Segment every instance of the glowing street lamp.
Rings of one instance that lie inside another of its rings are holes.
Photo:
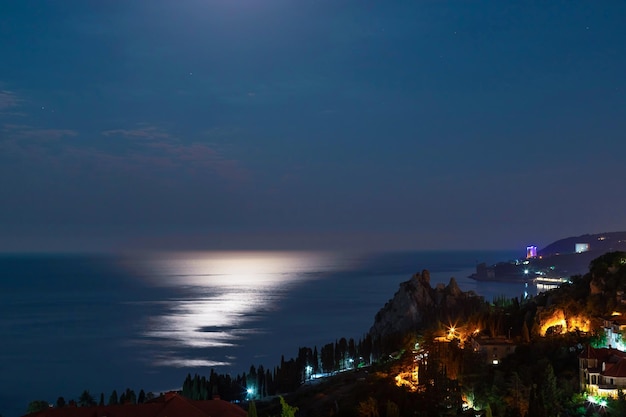
[[[456,329],[455,326],[453,326],[449,328],[448,334],[447,336],[450,340],[454,338],[455,336]]]

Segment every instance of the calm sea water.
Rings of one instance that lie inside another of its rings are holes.
[[[342,337],[359,339],[369,330],[376,312],[396,293],[399,284],[421,269],[431,270],[431,284],[447,283],[453,275],[463,290],[473,290],[489,299],[499,295],[520,296],[524,290],[521,284],[479,283],[467,278],[478,262],[495,262],[514,258],[519,252],[409,252],[357,254],[313,252],[205,252],[147,254],[127,256],[43,255],[0,255],[0,416],[13,417],[23,414],[30,400],[43,399],[54,403],[59,396],[76,399],[85,388],[97,398],[103,391],[107,400],[111,390],[130,388],[157,392],[180,387],[187,373],[208,373],[211,366],[219,372],[240,373],[260,364],[268,369],[278,364],[282,353],[287,359],[295,356],[299,346],[320,346]]]

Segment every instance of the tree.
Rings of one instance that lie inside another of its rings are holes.
[[[146,400],[146,395],[143,389],[141,389],[138,395],[137,402],[140,404],[144,403]]]
[[[528,398],[529,394],[528,390],[523,383],[517,372],[513,372],[507,382],[507,392],[505,398],[508,408],[512,410],[517,410],[520,415],[525,415],[528,410]]]
[[[27,413],[29,414],[41,411],[46,409],[50,407],[47,401],[41,400],[35,400],[30,402],[27,408]]]
[[[529,406],[527,416],[539,417],[543,417],[546,415],[543,406],[540,402],[537,393],[537,388],[536,384],[533,384],[530,389],[529,396]]]
[[[109,398],[108,406],[109,405],[117,405],[118,403],[118,395],[116,391],[117,390],[113,390]]]
[[[348,357],[354,361],[356,361],[356,346],[355,342],[353,338],[350,338],[348,342]]]
[[[325,372],[331,372],[335,370],[335,364],[334,357],[335,359],[334,347],[334,343],[327,343],[321,350],[321,358],[322,370]]]
[[[358,413],[360,417],[379,417],[378,407],[375,399],[369,396],[368,399],[359,403],[358,408]]]
[[[610,408],[616,416],[626,416],[626,395],[623,390],[619,389],[618,392],[617,398],[613,399],[609,401]]]
[[[284,399],[281,395],[279,398],[280,399],[281,409],[281,417],[295,417],[295,413],[298,411],[298,407],[294,407],[289,405]]]
[[[135,393],[133,389],[127,388],[125,391],[124,395],[125,397],[125,401],[122,403],[136,404],[137,402],[137,398]]]
[[[399,417],[399,408],[397,404],[391,401],[387,401],[386,410],[386,417]]]
[[[538,396],[548,417],[555,417],[558,415],[559,403],[556,379],[551,363],[546,360],[538,362],[541,370],[542,370],[540,380]]]
[[[317,374],[318,372],[319,374],[319,357],[317,349],[317,346],[315,346],[313,352],[313,356],[312,360],[313,364],[313,373]]]
[[[244,385],[248,391],[249,397],[254,398],[258,392],[257,381],[257,372],[255,367],[252,364],[247,375],[244,374],[245,380]]]
[[[84,390],[82,394],[80,396],[78,400],[78,405],[81,407],[87,407],[96,405],[95,399],[92,397],[88,390]]]
[[[261,398],[266,397],[267,395],[267,391],[264,366],[260,365],[259,366],[257,370],[257,395]]]
[[[335,352],[338,369],[342,370],[346,368],[346,362],[348,354],[348,342],[343,336],[336,345],[336,352]]]
[[[247,417],[257,417],[257,411],[256,406],[254,401],[250,401],[248,407],[247,413]]]
[[[65,406],[66,404],[66,402],[63,396],[61,396],[57,398],[56,405],[57,408],[61,408]]]
[[[522,338],[525,344],[530,342],[530,334],[528,326],[525,320],[522,327]]]
[[[99,404],[97,405],[101,406],[104,406],[104,393],[101,393],[100,398]]]

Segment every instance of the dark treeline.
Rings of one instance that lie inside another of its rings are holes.
[[[155,399],[155,395],[151,392],[146,393],[142,388],[138,394],[130,388],[127,388],[118,394],[117,390],[113,390],[107,398],[104,393],[100,393],[98,398],[94,397],[88,390],[84,390],[77,399],[67,399],[63,396],[59,396],[54,404],[55,408],[72,407],[86,407],[112,405],[139,404]],[[36,400],[30,402],[27,408],[27,413],[33,413],[47,408],[50,406],[47,400]]]
[[[313,348],[307,347],[299,347],[297,357],[286,360],[283,354],[279,365],[270,370],[260,365],[256,368],[253,364],[247,373],[239,374],[234,377],[228,374],[218,374],[212,368],[208,377],[196,374],[192,377],[189,373],[183,383],[182,394],[188,398],[198,400],[210,399],[216,396],[228,401],[242,401],[246,399],[258,399],[295,391],[304,382],[321,374],[329,374],[346,370],[366,366],[377,360],[379,354],[378,343],[373,343],[372,338],[368,335],[357,342],[353,339],[342,338],[337,341],[326,344],[318,350],[317,345]]]

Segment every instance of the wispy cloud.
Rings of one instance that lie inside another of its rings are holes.
[[[14,108],[19,106],[22,101],[16,94],[10,91],[6,90],[0,90],[0,111]]]
[[[6,118],[15,117],[24,117],[28,115],[21,110],[26,100],[16,93],[12,91],[0,88],[0,116],[6,120]]]
[[[136,177],[151,178],[156,174],[163,174],[160,178],[168,178],[170,182],[180,181],[184,177],[206,180],[217,179],[227,186],[239,186],[248,182],[250,178],[248,171],[240,161],[226,155],[217,145],[198,142],[188,142],[156,126],[146,125],[136,127],[107,130],[95,135],[90,135],[70,129],[41,128],[24,124],[6,124],[0,124],[0,153],[14,161],[29,161],[28,164],[49,164],[59,167],[73,176],[91,172],[100,175],[132,175]]]
[[[78,132],[74,130],[68,129],[40,128],[28,125],[12,124],[3,124],[0,130],[3,134],[3,138],[0,138],[0,142],[13,141],[53,141],[65,138],[74,137],[78,136]]]
[[[112,156],[116,158],[118,163],[141,164],[156,166],[162,168],[182,170],[194,174],[200,174],[207,171],[215,172],[219,176],[232,182],[241,183],[249,179],[248,173],[239,161],[227,157],[213,145],[202,143],[192,143],[184,142],[175,136],[155,126],[142,126],[138,128],[108,130],[101,133],[107,137],[118,137],[133,140],[133,150],[123,155]]]
[[[108,137],[120,137],[132,139],[173,139],[172,135],[154,126],[144,126],[139,128],[127,129],[118,129],[103,131],[102,134]]]

